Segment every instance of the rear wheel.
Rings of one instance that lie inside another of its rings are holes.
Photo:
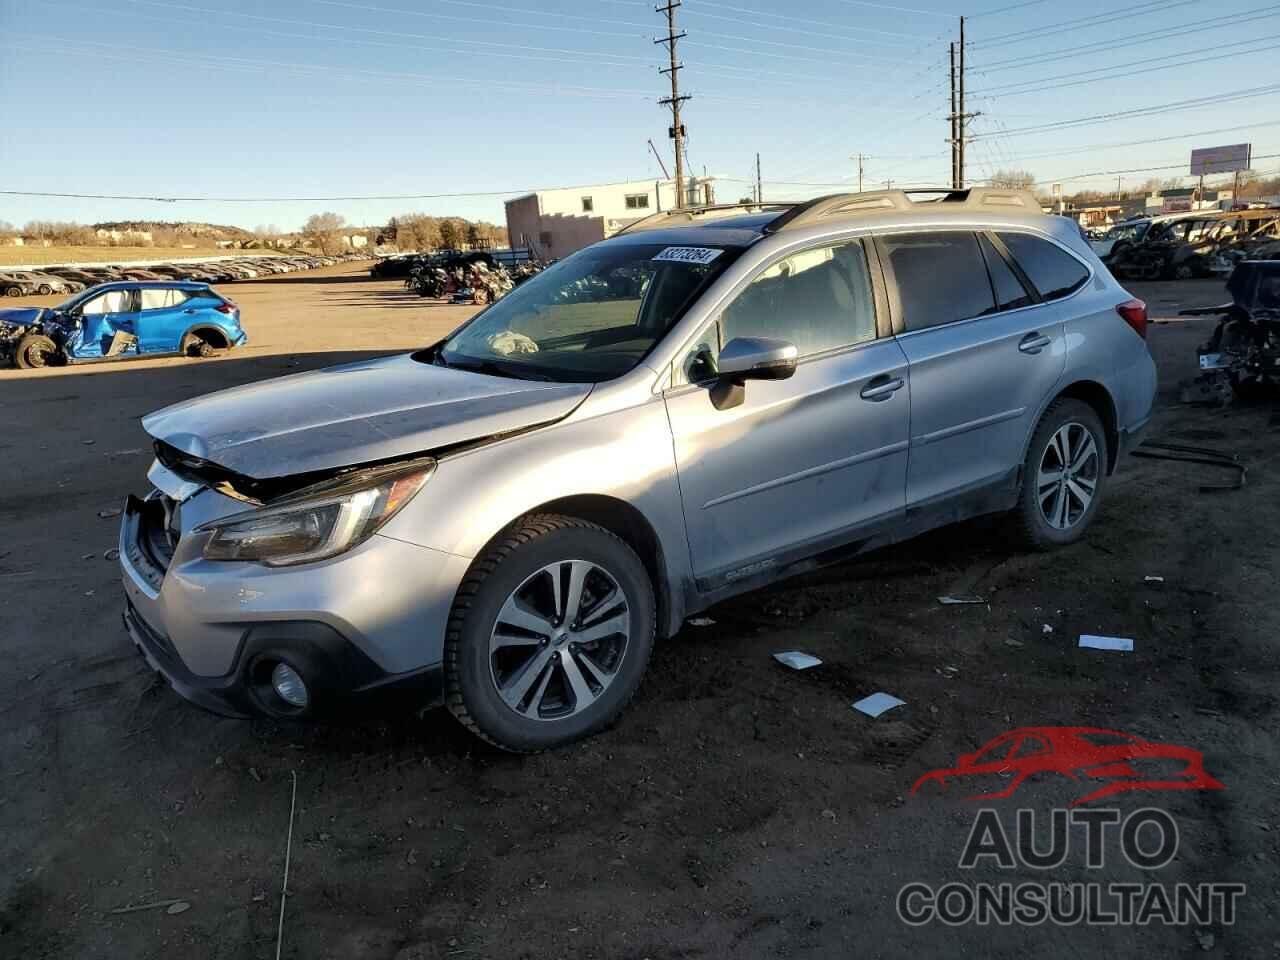
[[[22,289],[16,286],[8,286],[4,292],[6,296],[15,298],[22,296]]]
[[[16,366],[21,369],[40,369],[55,364],[58,356],[57,347],[49,337],[39,334],[28,334],[19,341],[14,353],[14,361]]]
[[[575,518],[553,515],[523,517],[502,539],[475,562],[459,590],[449,622],[445,650],[447,706],[475,734],[509,751],[532,752],[564,744],[597,732],[613,721],[635,694],[652,650],[656,620],[653,588],[642,562],[624,542],[603,528]]]
[[[1065,398],[1054,402],[1044,414],[1034,434],[1024,463],[1022,487],[1018,504],[1013,513],[1017,535],[1030,549],[1045,550],[1073,543],[1082,537],[1097,511],[1105,483],[1109,452],[1105,431],[1095,410],[1080,400]]]
[[[199,333],[189,333],[183,337],[180,350],[187,357],[209,358],[215,356],[221,351]]]

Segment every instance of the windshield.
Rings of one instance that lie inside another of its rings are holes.
[[[582,250],[520,285],[448,339],[438,352],[438,359],[448,366],[469,367],[513,377],[574,382],[598,382],[618,377],[637,365],[705,289],[741,252],[737,249],[656,244],[601,244]]]

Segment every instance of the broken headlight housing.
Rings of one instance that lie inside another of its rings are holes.
[[[320,561],[344,553],[368,539],[403,507],[425,484],[435,467],[435,460],[427,459],[355,472],[305,488],[265,507],[203,524],[196,532],[211,534],[202,549],[205,560],[258,562],[271,566],[286,566]]]

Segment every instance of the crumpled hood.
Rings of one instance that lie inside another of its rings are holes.
[[[26,326],[37,320],[45,313],[47,308],[35,307],[31,308],[12,308],[0,309],[0,324],[6,324],[20,326]]]
[[[142,425],[150,435],[185,453],[254,479],[271,479],[412,455],[555,421],[569,414],[589,393],[593,384],[523,381],[431,365],[403,355],[336,366],[238,387],[167,407],[143,418]]]

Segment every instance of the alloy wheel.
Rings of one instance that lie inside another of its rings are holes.
[[[1099,450],[1091,431],[1081,423],[1072,421],[1062,426],[1053,434],[1041,456],[1037,479],[1037,498],[1043,518],[1054,529],[1067,530],[1076,525],[1088,511],[1096,493],[1100,464]]]
[[[507,707],[524,718],[547,721],[568,718],[590,707],[615,680],[626,655],[631,623],[627,598],[615,576],[595,562],[577,559],[548,564],[526,578],[508,597],[499,612],[491,633],[489,656],[492,682]]]

